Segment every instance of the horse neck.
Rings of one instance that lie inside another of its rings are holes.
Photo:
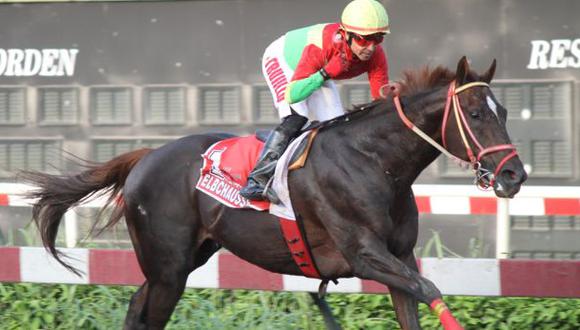
[[[378,111],[360,122],[360,127],[369,134],[367,138],[355,140],[357,150],[362,151],[374,160],[379,162],[383,171],[396,177],[401,183],[410,185],[423,170],[439,156],[440,152],[404,125],[402,120],[397,114],[394,105],[389,104],[386,111]],[[402,107],[407,117],[419,128],[437,142],[441,144],[441,125],[445,106],[447,91],[447,87],[441,87],[421,95],[402,98]]]

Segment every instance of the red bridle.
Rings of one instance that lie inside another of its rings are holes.
[[[486,82],[474,82],[463,85],[459,87],[455,86],[456,81],[452,81],[449,86],[442,125],[442,138],[443,146],[440,145],[417,127],[406,117],[402,109],[398,95],[394,95],[393,98],[399,115],[404,123],[408,127],[425,140],[451,158],[462,162],[466,161],[450,153],[447,149],[446,133],[447,125],[452,103],[457,126],[464,145],[472,168],[476,175],[476,182],[480,187],[485,188],[493,187],[496,178],[505,164],[512,158],[518,155],[515,146],[511,144],[502,144],[484,148],[473,133],[466,119],[461,107],[458,94],[472,87],[479,86],[490,88]],[[483,157],[494,153],[507,150],[511,150],[499,163],[493,173],[482,167],[480,162]],[[466,131],[473,144],[480,150],[476,157],[465,133]]]

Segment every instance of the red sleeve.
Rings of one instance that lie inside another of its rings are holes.
[[[381,46],[377,48],[370,61],[369,66],[368,76],[370,85],[371,93],[373,100],[380,98],[380,87],[388,83],[389,83],[387,57]]]
[[[314,45],[310,44],[305,47],[303,51],[292,78],[292,81],[300,80],[306,78],[310,76],[314,73],[320,70],[325,64],[325,62],[322,50],[318,47]]]

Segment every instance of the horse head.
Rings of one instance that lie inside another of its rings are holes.
[[[520,189],[522,183],[527,179],[527,175],[514,147],[511,143],[506,127],[507,110],[498,102],[488,85],[494,76],[496,65],[495,59],[487,71],[480,75],[471,70],[465,56],[458,61],[455,79],[449,87],[442,127],[442,139],[444,147],[452,154],[471,164],[476,175],[477,184],[485,188],[492,187],[498,197],[513,197]]]

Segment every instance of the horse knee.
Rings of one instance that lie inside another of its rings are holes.
[[[427,279],[421,276],[418,272],[394,259],[386,259],[382,256],[378,257],[377,254],[362,250],[351,264],[353,268],[354,275],[358,277],[376,280],[388,286],[394,287],[404,291],[412,295],[419,301],[429,304],[435,299],[441,298],[441,293],[433,283]]]
[[[418,300],[428,305],[434,300],[442,297],[440,290],[436,287],[434,283],[427,279],[423,277],[419,277],[418,282],[420,294]]]

